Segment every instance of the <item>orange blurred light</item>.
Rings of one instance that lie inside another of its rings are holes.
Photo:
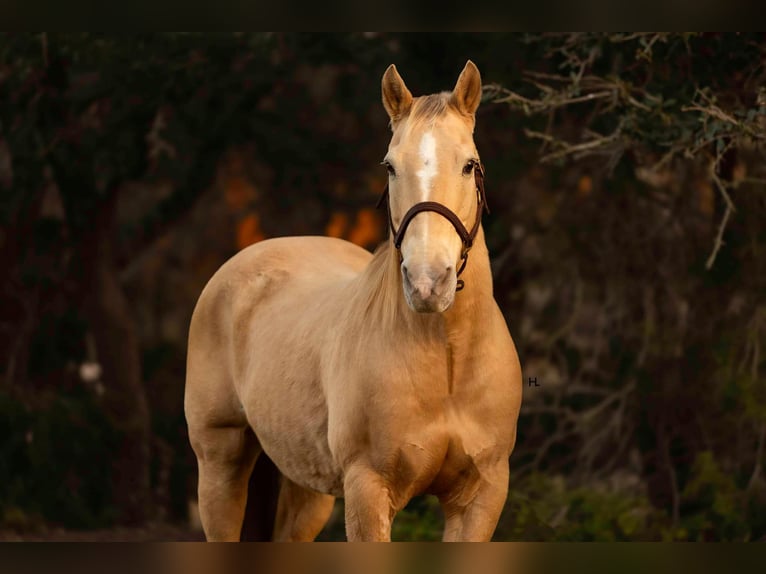
[[[234,211],[239,211],[247,208],[256,195],[254,186],[244,178],[239,176],[234,176],[227,180],[225,186],[225,197],[227,205]]]
[[[342,238],[344,237],[349,223],[347,214],[340,212],[334,212],[331,217],[325,229],[325,234],[331,237]]]
[[[380,228],[376,212],[370,208],[366,208],[358,211],[355,223],[348,236],[349,241],[361,246],[368,246],[380,242]]]
[[[242,249],[265,238],[260,226],[260,221],[258,215],[253,212],[242,219],[237,226],[237,245],[238,249]]]

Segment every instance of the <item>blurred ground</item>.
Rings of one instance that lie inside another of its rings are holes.
[[[6,530],[0,530],[0,542],[123,542],[166,542],[189,541],[204,541],[203,532],[168,524],[150,524],[136,528],[123,527],[97,530],[81,530],[51,529],[44,532],[22,533]]]

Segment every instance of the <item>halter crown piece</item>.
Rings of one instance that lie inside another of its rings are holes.
[[[468,255],[481,223],[482,211],[489,212],[484,189],[484,171],[480,162],[475,162],[474,167],[474,172],[477,196],[476,220],[469,232],[458,216],[446,206],[437,202],[429,201],[421,202],[414,205],[405,213],[398,231],[395,229],[391,215],[389,192],[389,188],[387,184],[377,204],[379,209],[385,200],[388,213],[390,229],[394,239],[394,245],[399,253],[400,261],[402,257],[400,249],[407,228],[414,217],[420,212],[431,211],[437,213],[445,218],[452,224],[462,241],[461,264],[456,274],[458,278],[456,291],[462,290],[465,282],[459,278],[466,266]]]

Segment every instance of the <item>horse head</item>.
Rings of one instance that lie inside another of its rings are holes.
[[[480,225],[481,211],[484,204],[481,164],[473,138],[475,116],[481,97],[481,77],[474,63],[468,60],[452,91],[414,98],[393,64],[389,66],[382,78],[382,101],[390,118],[393,135],[383,162],[389,173],[388,188],[389,213],[393,241],[400,254],[400,267],[404,294],[409,307],[418,312],[443,312],[453,304],[456,292],[463,286],[458,276],[465,265],[468,253]]]

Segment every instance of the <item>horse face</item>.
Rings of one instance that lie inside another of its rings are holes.
[[[428,201],[439,203],[453,212],[470,228],[478,208],[474,170],[478,155],[473,139],[474,114],[481,95],[481,81],[477,68],[469,60],[453,91],[414,99],[393,66],[389,68],[383,78],[383,102],[392,121],[393,136],[384,162],[389,172],[389,204],[394,228],[399,229],[405,214],[415,204]],[[441,312],[449,308],[454,300],[463,244],[453,225],[442,215],[429,211],[421,211],[410,221],[401,244],[401,272],[405,299],[412,309],[419,312]]]

